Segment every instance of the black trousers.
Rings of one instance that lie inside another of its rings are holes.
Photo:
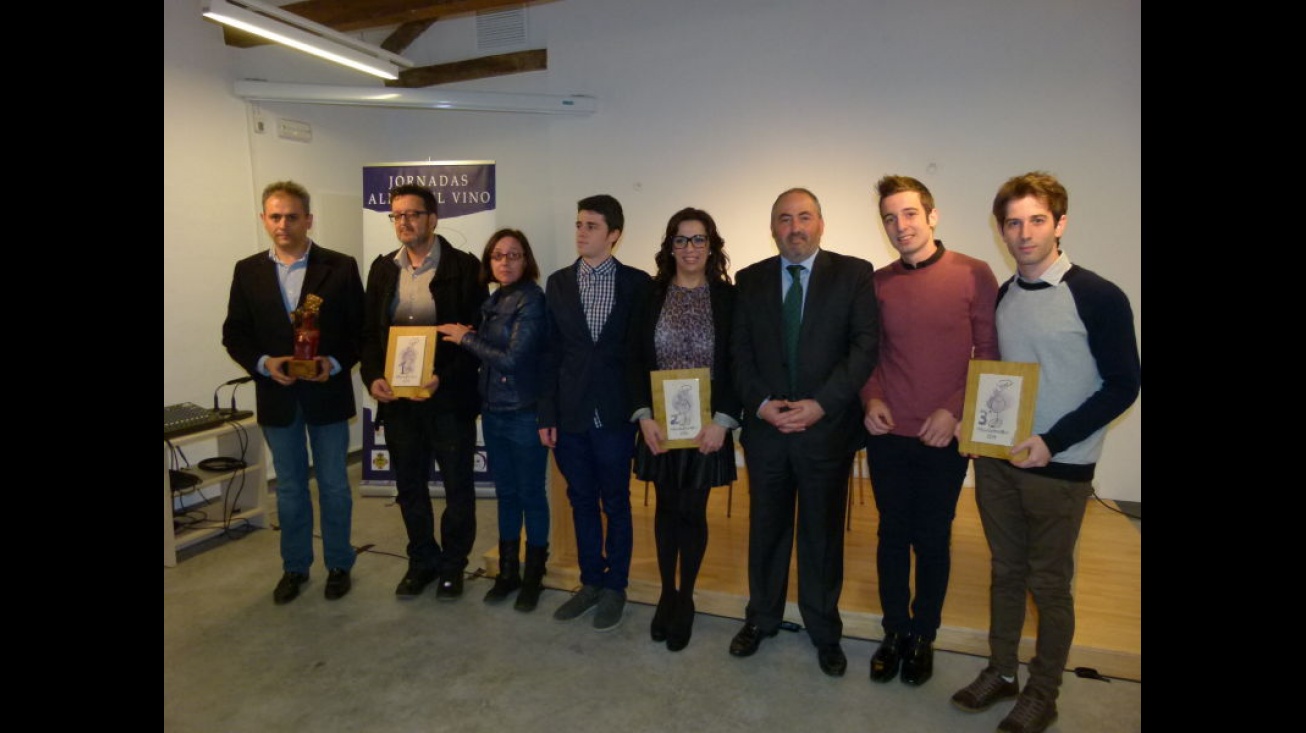
[[[879,594],[883,615],[882,625],[886,632],[917,635],[932,642],[936,637],[950,576],[950,550],[951,530],[959,497],[970,460],[960,453],[955,439],[943,448],[929,447],[915,437],[882,434],[868,439],[868,463],[878,515],[877,565]],[[913,553],[915,578],[912,582]]]
[[[844,539],[848,483],[854,454],[811,455],[806,442],[783,435],[778,441],[744,450],[750,488],[749,553],[750,596],[745,619],[765,632],[773,631],[783,621],[790,565],[796,535],[798,571],[798,607],[813,645],[837,644],[842,636],[842,622],[838,608],[843,583]]]
[[[444,572],[460,571],[467,566],[476,535],[476,516],[474,478],[476,439],[475,415],[433,410],[429,404],[402,399],[387,406],[384,428],[396,481],[397,497],[408,538],[407,553],[411,564]],[[445,507],[440,523],[442,546],[435,536],[434,511],[428,488],[433,458],[438,464],[445,493]]]

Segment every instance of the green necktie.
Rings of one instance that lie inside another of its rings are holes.
[[[793,279],[783,301],[784,330],[788,363],[790,399],[797,397],[797,378],[799,334],[802,320],[803,292],[801,277],[804,267],[800,265],[789,265],[785,267]]]

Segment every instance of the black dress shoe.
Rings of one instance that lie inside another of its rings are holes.
[[[818,660],[821,670],[827,675],[839,677],[844,675],[847,667],[847,659],[839,643],[818,646]]]
[[[878,682],[888,682],[894,679],[899,673],[902,654],[909,636],[895,632],[888,632],[884,638],[879,648],[871,660],[870,669],[870,680]]]
[[[437,578],[438,573],[433,569],[410,566],[409,570],[396,588],[395,595],[402,598],[411,598],[420,595],[424,588]]]
[[[281,605],[288,603],[293,600],[299,595],[301,586],[309,580],[308,574],[286,571],[274,590],[274,604]]]
[[[777,633],[776,629],[765,633],[759,627],[747,622],[742,629],[733,638],[729,648],[730,655],[744,657],[750,656],[756,652],[763,638],[775,637]]]
[[[351,588],[351,580],[349,571],[341,569],[331,569],[329,573],[326,583],[324,595],[327,600],[336,600],[347,594]]]
[[[462,595],[464,588],[464,579],[462,571],[458,570],[441,574],[440,580],[437,588],[436,595],[437,600],[442,600],[447,601],[456,599]]]
[[[906,648],[902,663],[901,678],[904,683],[915,686],[922,685],[932,677],[933,667],[933,655],[932,642],[913,636],[911,645]]]
[[[664,590],[661,594],[650,625],[650,637],[655,642],[665,642],[667,638],[667,630],[676,604],[677,594],[674,590],[669,591]]]

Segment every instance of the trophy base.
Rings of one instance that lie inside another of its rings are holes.
[[[288,375],[298,378],[314,378],[318,376],[318,362],[314,360],[291,359],[288,364]]]

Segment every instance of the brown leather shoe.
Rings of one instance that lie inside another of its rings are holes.
[[[999,724],[997,730],[1004,733],[1043,733],[1058,717],[1055,701],[1048,699],[1040,691],[1028,688],[1019,696],[1013,709]]]
[[[1018,680],[1005,681],[991,665],[983,670],[971,684],[954,694],[951,699],[954,706],[967,712],[979,712],[986,711],[996,703],[1017,697],[1019,693]]]

